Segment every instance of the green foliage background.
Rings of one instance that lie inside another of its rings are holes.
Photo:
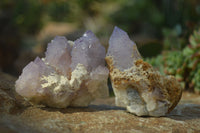
[[[19,0],[15,1],[11,0],[1,0],[0,5],[0,12],[1,10],[0,18],[2,19],[6,16],[10,19],[10,23],[15,26],[24,33],[34,33],[40,29],[42,25],[49,21],[70,22],[75,22],[80,26],[84,26],[83,24],[85,20],[89,17],[94,19],[97,18],[101,18],[106,21],[105,26],[108,24],[118,25],[125,30],[130,33],[135,33],[140,32],[148,34],[153,34],[158,37],[167,36],[167,38],[172,32],[173,36],[179,36],[185,34],[190,33],[199,21],[200,9],[200,2],[197,0],[192,0],[188,1],[182,0],[27,0]],[[168,38],[168,41],[165,43],[170,43]]]
[[[189,40],[190,44],[180,51],[167,51],[163,52],[163,54],[153,58],[147,58],[146,61],[153,65],[155,68],[162,72],[162,74],[173,75],[180,81],[185,89],[199,93],[200,91],[200,29],[199,29],[195,31],[194,32],[190,37]]]

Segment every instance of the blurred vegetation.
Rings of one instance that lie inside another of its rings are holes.
[[[150,63],[160,71],[161,71],[162,74],[174,75],[182,84],[184,88],[190,90],[190,91],[194,91],[198,93],[200,93],[200,29],[199,29],[195,31],[194,32],[189,38],[189,40],[190,44],[187,46],[181,51],[165,51],[163,54],[153,58],[146,59],[146,61]]]
[[[193,29],[196,24],[200,22],[198,17],[200,14],[199,10],[200,6],[200,2],[197,0],[192,0],[188,1],[182,0],[135,0],[127,1],[129,0],[124,0],[120,9],[112,14],[112,18],[115,24],[122,25],[126,31],[133,32],[143,32],[146,34],[154,34],[159,37],[162,37],[159,35],[169,36],[170,33],[176,34],[172,36],[177,36],[186,35],[188,31],[190,33]]]
[[[88,18],[94,19],[99,18],[103,19],[106,23],[105,26],[110,24],[117,25],[124,29],[129,33],[142,33],[159,37],[167,36],[165,37],[170,38],[165,41],[167,44],[171,43],[171,37],[178,37],[188,35],[191,33],[195,26],[199,23],[200,9],[200,4],[199,0],[192,0],[188,1],[184,0],[75,0],[71,1],[65,0],[19,0],[15,1],[11,0],[1,0],[0,5],[1,14],[1,18],[5,16],[10,19],[9,23],[17,28],[21,33],[28,34],[33,34],[37,32],[42,26],[44,24],[49,21],[68,22],[73,22],[83,27],[85,22]],[[101,25],[100,23],[96,25]]]
[[[6,27],[15,27],[15,30],[17,30],[18,34],[33,34],[35,33],[41,28],[42,24],[41,20],[43,9],[40,1],[34,0],[28,0],[30,1],[23,0],[19,0],[15,1],[11,0],[1,0],[0,5],[0,16],[1,20],[0,22],[2,22],[7,19],[7,24],[1,24],[1,26],[9,25]],[[12,31],[11,32],[12,34]]]

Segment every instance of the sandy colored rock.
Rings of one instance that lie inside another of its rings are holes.
[[[131,112],[137,115],[142,115],[161,116],[173,110],[173,109],[178,103],[181,97],[182,92],[181,88],[182,88],[180,84],[176,80],[173,76],[162,76],[158,71],[154,70],[152,66],[142,60],[139,60],[135,61],[135,66],[125,71],[121,71],[113,66],[111,62],[113,62],[112,58],[108,57],[106,57],[106,61],[109,62],[109,67],[111,80],[113,81],[112,86],[113,84],[115,94],[116,96],[116,105],[120,106],[125,107]],[[140,111],[142,110],[137,110],[135,113],[131,108],[133,100],[138,102],[136,103],[142,104],[144,108],[147,108],[147,110],[143,112]],[[128,93],[132,93],[132,88],[133,89],[135,89],[137,93],[139,93],[138,97],[135,96],[135,99],[128,99]],[[161,105],[161,111],[159,108],[159,104],[156,103],[158,102],[165,102],[164,107],[163,109]],[[148,110],[148,106],[150,107],[154,106],[155,104],[155,108],[151,110],[151,109]],[[150,101],[154,101],[151,104]],[[148,94],[144,95],[146,94],[144,93],[150,93]],[[124,90],[125,94],[123,95]],[[143,100],[138,100],[138,99],[142,99]]]

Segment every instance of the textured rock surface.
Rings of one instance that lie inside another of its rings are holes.
[[[41,59],[37,57],[34,61],[29,63],[23,70],[22,74],[16,82],[16,92],[30,101],[35,104],[43,104],[48,106],[60,108],[64,108],[68,106],[86,106],[93,100],[98,97],[104,97],[108,96],[107,80],[108,76],[108,70],[105,66],[105,49],[100,43],[98,39],[91,31],[87,31],[81,38],[76,40],[75,42],[69,41],[64,37],[59,36],[54,38],[48,45],[45,58]]]
[[[182,91],[181,87],[174,77],[170,76],[162,76],[158,71],[154,70],[151,65],[143,61],[138,51],[135,43],[130,40],[126,32],[116,27],[113,32],[109,41],[109,45],[108,52],[106,58],[107,63],[110,71],[110,77],[112,82],[112,86],[114,89],[115,97],[116,95],[115,101],[118,106],[126,107],[128,111],[139,116],[163,116],[174,108],[180,100]]]
[[[77,132],[90,133],[97,132],[95,133],[106,132],[131,133],[147,133],[145,132],[152,133],[158,132],[163,133],[196,133],[200,131],[200,96],[198,95],[188,93],[184,93],[180,103],[173,111],[166,116],[157,118],[153,117],[138,117],[129,113],[123,108],[121,108],[114,106],[114,98],[98,99],[91,104],[88,108],[71,108],[71,107],[64,109],[55,109],[44,107],[33,107],[28,104],[18,95],[14,91],[14,84],[15,78],[5,74],[0,73],[0,92],[4,92],[4,94],[0,93],[0,132],[7,133],[60,133]],[[7,101],[14,101],[10,103],[12,104],[7,104]]]

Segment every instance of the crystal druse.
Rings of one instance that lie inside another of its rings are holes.
[[[128,111],[136,115],[141,116],[162,116],[166,114],[172,110],[177,104],[181,98],[182,92],[181,86],[176,79],[172,76],[164,76],[160,74],[157,70],[154,70],[152,66],[146,62],[143,61],[141,56],[137,49],[137,47],[135,43],[129,39],[127,33],[117,27],[115,27],[109,41],[109,46],[108,51],[106,57],[106,61],[108,65],[110,73],[110,77],[115,95],[115,103],[119,106],[126,107]]]
[[[108,96],[108,92],[107,81],[109,71],[105,66],[105,60],[104,60],[106,53],[105,49],[100,43],[98,39],[91,31],[87,31],[82,37],[73,42],[68,40],[64,37],[60,36],[55,37],[48,45],[47,50],[45,54],[45,58],[40,59],[38,56],[34,61],[29,63],[23,70],[22,74],[16,82],[16,92],[34,104],[41,104],[52,107],[60,108],[64,108],[68,106],[86,106],[93,100],[97,97],[104,97]]]

